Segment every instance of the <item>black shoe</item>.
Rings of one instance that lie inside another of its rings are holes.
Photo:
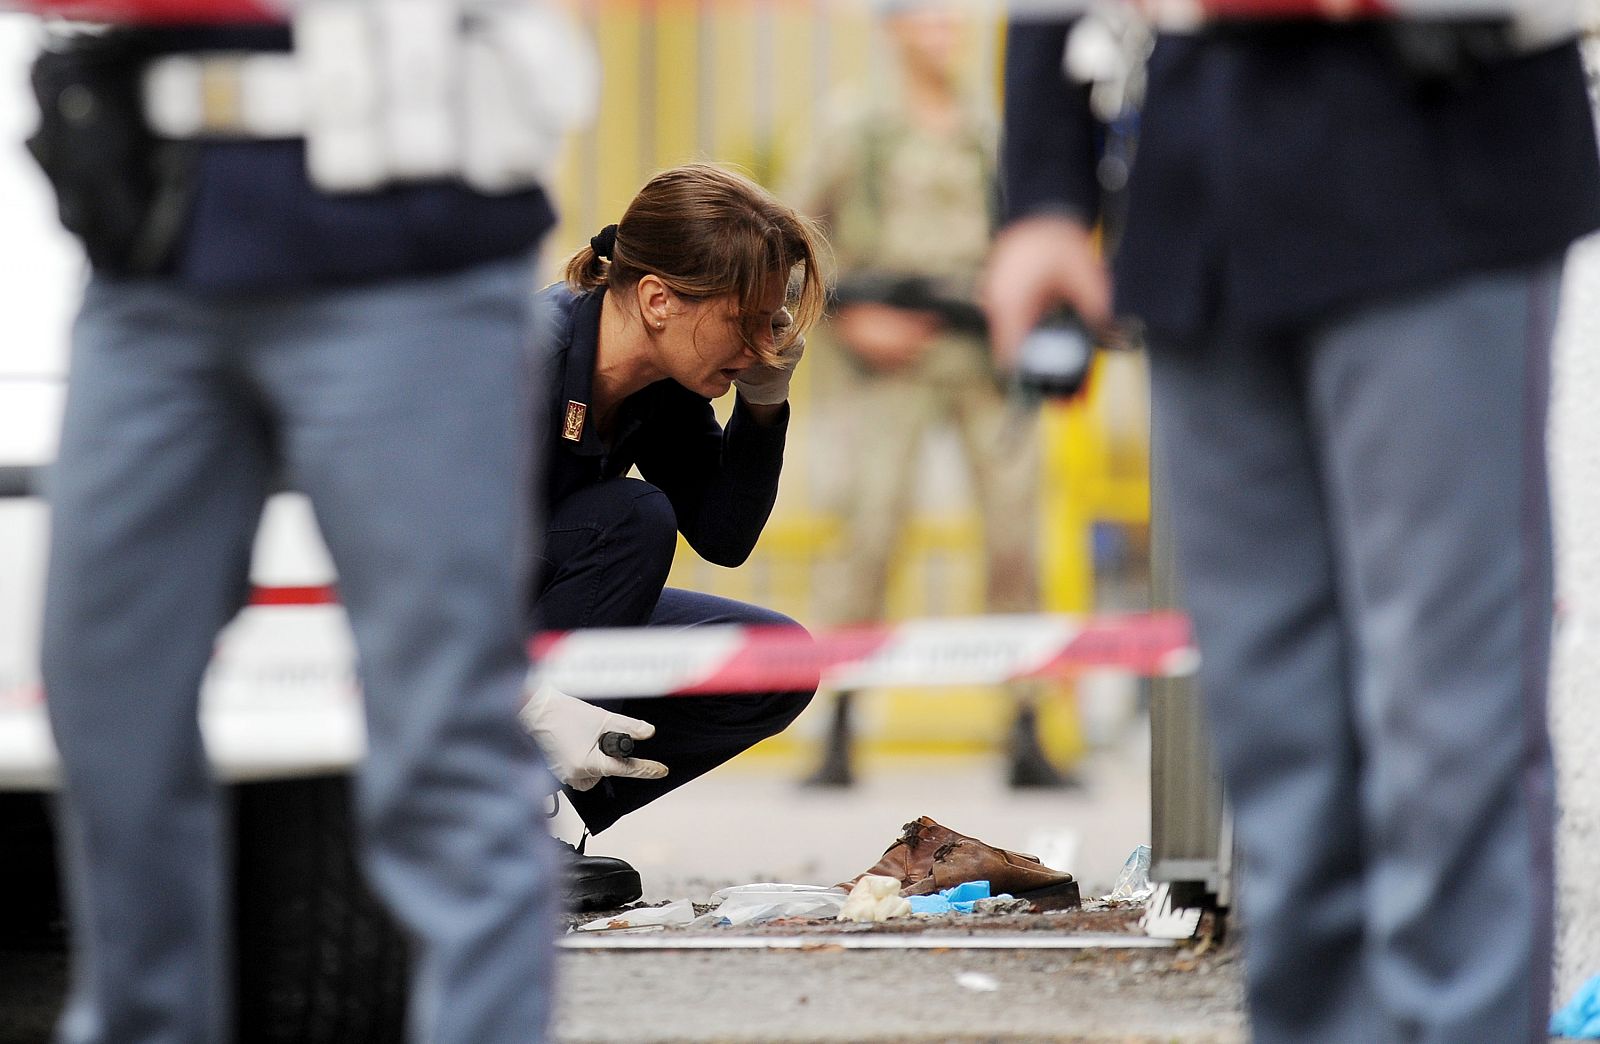
[[[1019,709],[1008,739],[1008,786],[1013,789],[1036,789],[1075,788],[1083,786],[1081,780],[1071,773],[1062,773],[1046,756],[1038,739],[1036,711],[1027,705]]]
[[[587,840],[586,834],[577,847],[556,839],[563,850],[565,865],[565,895],[568,908],[579,913],[617,909],[642,897],[641,875],[629,864],[620,858],[586,854],[584,850]]]
[[[855,783],[851,761],[850,692],[841,692],[836,697],[822,761],[812,773],[801,781],[801,787],[849,788]]]

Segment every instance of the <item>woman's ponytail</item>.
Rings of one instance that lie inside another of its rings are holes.
[[[565,280],[574,290],[583,291],[592,290],[606,284],[610,265],[616,254],[618,226],[611,223],[590,239],[588,247],[579,249],[568,261],[565,272]]]
[[[563,279],[575,291],[591,291],[606,284],[609,262],[598,255],[591,246],[583,246],[567,260]]]

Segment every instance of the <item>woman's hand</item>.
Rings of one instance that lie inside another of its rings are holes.
[[[580,791],[591,790],[603,777],[614,776],[658,780],[668,774],[668,767],[660,762],[637,758],[616,758],[603,753],[598,746],[601,736],[608,732],[621,732],[636,740],[644,740],[654,735],[655,727],[644,721],[613,713],[566,694],[546,684],[541,684],[521,711],[521,721],[542,748],[551,771],[563,784]]]
[[[733,382],[740,396],[748,405],[777,407],[787,401],[792,376],[804,352],[806,342],[804,336],[794,336],[793,341],[780,350],[776,364],[758,364],[743,371]],[[793,318],[785,307],[773,322],[773,341],[781,342],[791,336],[788,329],[793,325]]]

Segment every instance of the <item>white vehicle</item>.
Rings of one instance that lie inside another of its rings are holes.
[[[203,689],[201,721],[212,762],[234,797],[240,1028],[248,1039],[340,1042],[399,1039],[404,1011],[405,947],[385,912],[369,895],[352,858],[347,775],[365,748],[352,646],[342,609],[326,600],[333,578],[306,504],[295,494],[279,494],[270,502],[258,539],[253,576],[260,603],[245,607],[221,637]],[[47,802],[59,775],[36,666],[49,511],[42,496],[64,388],[58,379],[0,378],[0,897],[0,947],[9,936],[36,939],[59,932],[62,913],[55,885],[55,852]]]
[[[335,578],[305,501],[294,493],[273,496],[261,526],[251,575],[259,596],[223,633],[204,686],[201,720],[210,756],[235,801],[239,1027],[244,1040],[353,1042],[401,1039],[407,964],[404,939],[366,889],[352,858],[347,775],[365,750],[352,646],[343,611],[326,597]],[[20,146],[34,117],[24,83],[35,41],[31,20],[0,13],[0,199],[6,214],[0,245],[0,948],[19,937],[57,939],[62,927],[48,799],[59,778],[38,671],[38,645],[48,526],[45,492],[65,393],[65,339],[84,270],[76,245],[56,226],[53,199]]]

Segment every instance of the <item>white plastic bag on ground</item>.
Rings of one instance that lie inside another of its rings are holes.
[[[1147,901],[1155,890],[1149,878],[1151,864],[1151,848],[1147,845],[1138,845],[1127,859],[1110,893],[1103,897],[1105,901],[1115,903],[1134,903]]]
[[[846,896],[842,890],[815,886],[768,883],[739,886],[720,890],[712,895],[723,903],[707,917],[723,918],[731,925],[755,924],[782,917],[804,917],[833,918],[845,904]]]

